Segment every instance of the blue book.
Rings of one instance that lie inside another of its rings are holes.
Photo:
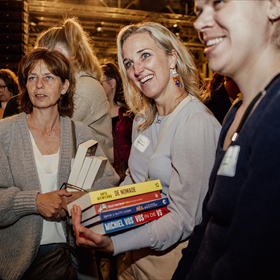
[[[133,206],[124,207],[113,210],[102,212],[98,215],[87,220],[83,222],[82,221],[82,226],[89,226],[94,224],[98,222],[101,222],[119,218],[125,216],[126,216],[140,212],[146,211],[152,209],[157,208],[168,205],[169,203],[169,199],[167,198],[162,198],[150,201],[139,204],[131,205]]]
[[[128,229],[132,227],[138,226],[146,223],[160,218],[167,214],[169,212],[167,208],[167,206],[162,206],[164,207],[157,208],[123,217],[116,219],[111,220],[102,222],[88,226],[89,229],[94,232],[102,235],[107,234],[109,234],[118,231]]]

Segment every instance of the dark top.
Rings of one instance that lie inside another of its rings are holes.
[[[279,90],[280,86],[280,80],[279,75],[269,86],[266,94],[252,114],[235,142],[230,146],[239,146],[240,150],[237,162],[235,176],[231,177],[217,174],[221,162],[225,153],[222,148],[226,134],[234,118],[240,103],[236,104],[229,113],[225,120],[219,139],[215,162],[209,182],[209,190],[203,205],[203,219],[200,225],[196,226],[187,248],[183,250],[183,256],[172,279],[177,280],[181,279],[196,280],[208,279],[217,280],[280,279],[279,257],[280,245],[279,233],[280,229],[280,174],[279,170],[280,160],[280,112],[279,108],[280,100]]]
[[[4,111],[3,118],[9,117],[20,113],[19,109],[18,108],[19,104],[18,103],[18,99],[19,95],[14,95],[16,96],[12,96],[7,103],[7,104]]]
[[[211,92],[211,99],[205,104],[211,111],[220,123],[222,124],[225,117],[229,110],[231,106],[231,101],[225,88],[223,84],[222,85],[219,89],[218,89]]]
[[[126,109],[122,107],[120,107],[119,111],[119,115],[118,117],[119,119],[115,126],[114,133],[114,162],[113,166],[118,174],[119,172],[120,164],[120,160],[118,154],[116,143],[117,142],[118,147],[120,154],[121,159],[122,159],[127,162],[130,154],[131,145],[132,127],[133,120],[129,117],[126,114]]]

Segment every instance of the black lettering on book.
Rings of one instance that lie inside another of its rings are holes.
[[[97,200],[101,200],[110,199],[112,198],[112,195],[105,195],[107,196],[103,196],[97,197]]]
[[[129,188],[128,188],[120,190],[121,194],[134,193],[136,192],[135,187],[131,187]]]

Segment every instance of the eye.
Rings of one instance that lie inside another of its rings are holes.
[[[218,5],[223,3],[225,1],[221,0],[214,0],[213,3],[213,5],[214,7]]]
[[[149,57],[151,55],[148,53],[143,53],[142,56],[143,59],[145,59]]]
[[[45,79],[49,80],[53,79],[53,77],[49,75],[45,77],[47,78]]]
[[[29,81],[33,81],[37,78],[34,76],[29,76],[28,79]]]
[[[125,65],[126,69],[128,69],[130,66],[131,68],[132,62],[130,61],[126,62]]]

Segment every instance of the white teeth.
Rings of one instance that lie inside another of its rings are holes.
[[[38,95],[40,94],[36,95],[38,97],[43,97],[45,95]]]
[[[142,83],[143,83],[152,78],[153,78],[153,75],[148,75],[150,76],[147,76],[139,81],[141,82]]]
[[[206,45],[208,47],[212,46],[213,45],[217,44],[223,41],[225,39],[223,38],[215,38],[217,39],[212,39],[207,42]]]

